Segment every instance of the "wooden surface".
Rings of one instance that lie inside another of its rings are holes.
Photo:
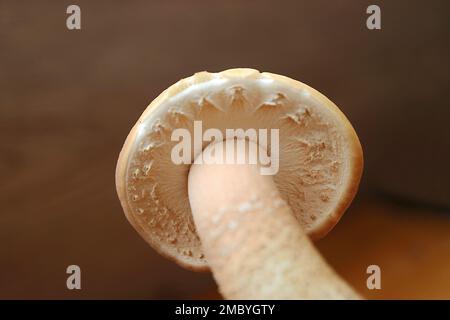
[[[390,205],[384,199],[362,201],[379,189],[432,203],[448,202],[448,159],[449,154],[448,95],[449,1],[379,1],[383,8],[383,31],[371,33],[365,27],[367,3],[354,1],[272,1],[224,1],[212,6],[205,1],[194,4],[188,1],[76,1],[82,7],[82,31],[67,31],[65,23],[67,2],[43,1],[0,1],[0,244],[0,298],[187,298],[214,291],[215,285],[210,275],[189,272],[164,259],[151,250],[126,221],[115,192],[114,172],[118,154],[129,130],[151,100],[172,83],[201,70],[218,71],[233,67],[250,67],[286,75],[305,82],[327,95],[341,107],[361,137],[366,163],[359,199],[336,228],[319,246],[329,260],[357,289],[374,298],[449,297],[449,214]],[[365,266],[377,262],[383,269],[383,291],[365,292]],[[66,266],[76,264],[82,268],[82,291],[69,291],[66,287]]]
[[[319,249],[340,274],[345,278],[360,292],[367,298],[382,299],[450,299],[450,217],[446,211],[425,209],[392,203],[381,198],[364,201],[354,206],[344,217],[340,224],[325,238],[318,243]],[[382,290],[368,290],[366,286],[366,267],[373,264],[381,267]]]

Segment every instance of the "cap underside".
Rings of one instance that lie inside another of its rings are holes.
[[[186,128],[194,137],[194,121],[202,121],[202,133],[211,128],[219,129],[225,135],[225,129],[268,129],[279,129],[279,170],[273,178],[280,192],[292,209],[295,216],[309,234],[316,238],[328,232],[338,220],[352,198],[359,180],[362,158],[359,142],[350,124],[334,104],[315,90],[299,82],[283,77],[247,69],[238,69],[216,74],[200,73],[179,82],[167,90],[150,105],[141,117],[128,138],[120,157],[117,173],[118,193],[128,219],[144,238],[159,252],[190,268],[201,269],[207,266],[195,228],[189,205],[187,182],[190,164],[176,165],[171,159],[171,149],[180,142],[171,140],[172,131],[178,128]],[[272,149],[269,136],[267,150]],[[195,156],[192,147],[191,160]],[[203,142],[203,149],[209,143]]]

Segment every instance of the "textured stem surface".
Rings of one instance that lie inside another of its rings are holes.
[[[188,186],[190,203],[198,233],[209,265],[224,297],[230,299],[358,299],[358,294],[337,275],[321,256],[315,248],[286,203],[282,199],[271,177],[260,175],[259,165],[239,164],[194,164],[190,170]]]

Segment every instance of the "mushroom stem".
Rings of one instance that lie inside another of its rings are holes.
[[[193,164],[190,170],[188,184],[189,199],[196,227],[209,265],[224,297],[228,299],[359,299],[359,295],[326,263],[294,216],[289,206],[283,201],[271,176],[261,175],[257,164]]]

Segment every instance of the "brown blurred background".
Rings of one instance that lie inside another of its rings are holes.
[[[370,298],[450,298],[450,106],[448,101],[450,69],[450,2],[446,1],[189,1],[0,1],[0,208],[0,298],[219,298],[211,275],[186,271],[156,254],[138,235],[126,221],[115,192],[114,171],[118,154],[129,130],[151,100],[172,83],[201,70],[216,71],[234,67],[249,67],[286,75],[313,86],[338,104],[351,121],[360,136],[365,152],[366,166],[361,191],[342,221],[318,246],[330,263],[361,292]],[[382,291],[370,291],[365,288],[368,264],[379,264],[382,271]],[[82,290],[67,291],[65,269],[72,263],[82,268]],[[372,32],[366,28],[366,9],[371,3],[381,6],[382,30]],[[66,9],[71,3],[81,6],[82,30],[70,31],[66,28]]]

